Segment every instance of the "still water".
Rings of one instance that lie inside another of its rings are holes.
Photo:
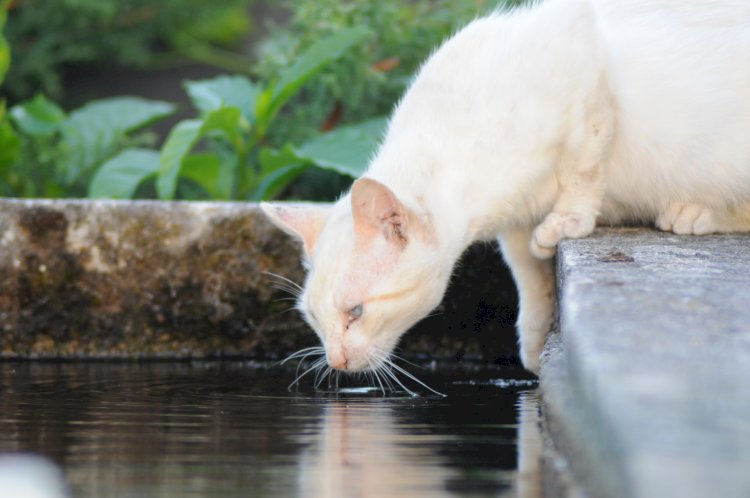
[[[440,375],[410,367],[420,378],[448,396],[440,397],[411,385],[420,397],[362,389],[357,379],[342,383],[339,391],[312,388],[312,381],[302,381],[299,389],[286,390],[295,370],[240,362],[139,363],[0,363],[0,453],[42,455],[61,470],[72,497],[294,496],[333,497],[538,496],[538,414],[535,385],[521,370],[505,368],[477,370],[440,369]]]

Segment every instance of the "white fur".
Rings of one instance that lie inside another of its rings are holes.
[[[694,234],[750,230],[750,3],[745,0],[549,0],[533,7],[478,19],[452,37],[430,57],[396,109],[381,147],[364,176],[392,191],[415,222],[410,225],[407,244],[397,250],[396,262],[387,268],[369,262],[379,254],[373,247],[363,252],[352,229],[352,196],[343,197],[334,207],[309,256],[311,267],[301,308],[322,320],[313,324],[326,346],[351,361],[333,365],[352,370],[367,368],[373,362],[373,347],[389,352],[403,332],[439,303],[457,258],[474,241],[498,238],[518,284],[521,301],[519,329],[523,363],[534,372],[553,313],[553,275],[549,259],[561,238],[588,236],[597,222],[656,221],[661,229]],[[363,317],[347,329],[341,325],[345,307],[367,300],[369,295],[414,287],[413,296],[365,307]]]

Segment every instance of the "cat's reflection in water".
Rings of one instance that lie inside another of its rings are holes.
[[[517,407],[518,413],[518,427],[517,446],[518,458],[517,462],[518,468],[518,475],[516,481],[516,495],[520,498],[541,498],[543,494],[541,473],[543,453],[543,445],[541,431],[541,418],[539,412],[539,394],[535,391],[520,393]]]
[[[444,442],[445,438],[421,432],[416,436],[410,428],[398,429],[392,407],[387,404],[349,403],[343,401],[333,402],[326,407],[322,426],[319,432],[313,436],[313,446],[302,456],[300,474],[300,496],[340,498],[338,497],[372,497],[395,496],[401,497],[434,496],[453,496],[445,490],[444,484],[452,475],[452,471],[446,467],[445,458],[428,448]]]
[[[433,433],[417,424],[398,425],[400,420],[393,406],[386,403],[349,403],[337,400],[326,406],[320,430],[303,437],[311,444],[300,460],[299,496],[339,498],[344,497],[436,497],[461,495],[461,491],[450,484],[466,482],[466,475],[462,476],[456,465],[452,465],[439,449],[450,444],[454,436]],[[540,474],[541,442],[536,394],[532,392],[520,396],[518,407],[518,470],[510,488],[498,493],[501,497],[540,498],[542,494]],[[461,443],[460,438],[456,436],[456,443]]]

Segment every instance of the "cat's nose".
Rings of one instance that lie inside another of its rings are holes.
[[[347,366],[347,360],[342,348],[336,350],[328,351],[327,358],[329,365],[333,368],[337,370],[346,370]]]

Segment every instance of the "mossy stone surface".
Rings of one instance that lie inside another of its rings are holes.
[[[304,275],[299,259],[299,245],[270,224],[255,204],[137,201],[20,200],[1,199],[0,212],[0,356],[7,358],[134,358],[242,356],[273,358],[318,342],[316,337],[302,322],[284,293],[275,288],[269,271],[302,283]],[[513,356],[513,324],[515,308],[512,286],[495,248],[487,246],[472,249],[459,270],[455,285],[440,308],[442,314],[422,322],[403,342],[403,353],[444,358]]]

